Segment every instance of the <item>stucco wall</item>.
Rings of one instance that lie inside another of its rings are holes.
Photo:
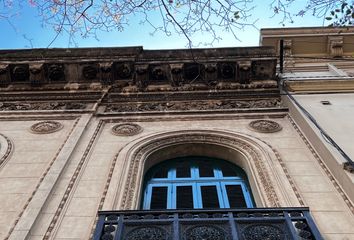
[[[313,151],[291,118],[285,115],[270,119],[282,125],[282,130],[274,133],[260,133],[249,128],[248,124],[255,119],[261,119],[265,116],[255,116],[244,118],[231,115],[215,116],[215,120],[198,116],[179,116],[174,120],[168,117],[137,117],[130,120],[144,128],[141,133],[131,136],[119,136],[112,134],[111,128],[123,120],[104,120],[82,115],[75,119],[69,120],[55,119],[65,126],[59,131],[49,134],[33,134],[28,129],[38,120],[2,121],[0,125],[0,132],[9,138],[13,144],[12,153],[4,163],[0,171],[1,198],[4,203],[1,207],[1,236],[6,237],[10,231],[13,239],[27,233],[30,239],[86,239],[90,237],[95,224],[97,210],[119,208],[127,176],[127,172],[130,162],[126,157],[137,142],[149,138],[153,139],[156,134],[184,131],[221,132],[246,136],[258,142],[264,150],[263,155],[269,157],[265,167],[267,171],[272,171],[271,178],[281,206],[309,206],[313,216],[322,234],[328,239],[354,239],[353,223],[354,219],[350,207],[350,202],[346,202],[343,193],[322,161]],[[43,182],[51,179],[52,183],[47,185],[48,194],[41,198],[36,198],[40,193],[38,185],[43,187]],[[258,201],[258,207],[268,207],[266,202]],[[259,188],[252,186],[253,192],[265,190]],[[63,164],[58,166],[61,156]],[[144,169],[139,169],[139,174],[143,173]],[[48,168],[52,170],[48,176]]]

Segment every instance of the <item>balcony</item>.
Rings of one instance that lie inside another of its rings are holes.
[[[99,212],[99,218],[94,236],[94,240],[180,240],[272,240],[309,239],[320,240],[322,238],[309,212],[309,208],[277,208],[273,209],[265,208],[252,208],[248,209],[189,210],[144,211],[103,211]]]

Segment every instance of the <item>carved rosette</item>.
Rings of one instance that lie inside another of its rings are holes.
[[[225,233],[225,231],[217,227],[210,225],[201,225],[197,226],[193,226],[186,230],[183,239],[186,240],[191,240],[189,239],[198,240],[222,240],[229,239]]]
[[[242,233],[244,239],[251,240],[281,240],[286,239],[285,236],[284,232],[279,228],[272,225],[262,224],[255,224],[245,228]]]
[[[272,133],[277,132],[282,130],[282,126],[278,123],[274,121],[268,120],[256,120],[249,123],[249,127],[253,130],[258,132],[267,133]]]
[[[121,136],[131,136],[136,135],[142,132],[143,130],[143,129],[140,125],[132,123],[125,123],[123,124],[118,124],[112,127],[112,132],[114,135]]]
[[[168,239],[168,235],[166,231],[164,229],[156,227],[138,227],[129,232],[126,236],[125,239],[130,240],[166,240]]]
[[[31,132],[38,134],[47,134],[52,133],[58,131],[63,128],[63,125],[61,123],[54,121],[41,121],[43,122],[39,122],[31,126],[31,129],[30,127]]]

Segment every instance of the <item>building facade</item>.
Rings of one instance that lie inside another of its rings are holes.
[[[262,47],[182,50],[145,50],[139,47],[119,48],[0,50],[0,200],[0,239],[252,239],[354,239],[353,194],[351,169],[336,151],[326,144],[317,129],[293,100],[291,95],[314,116],[329,134],[336,133],[338,143],[352,157],[354,149],[350,143],[352,107],[350,89],[351,60],[354,52],[351,46],[342,48],[341,57],[344,69],[334,66],[340,52],[335,46],[335,55],[322,52],[329,29],[321,29],[315,41],[324,56],[314,51],[311,56],[326,58],[312,62],[297,48],[295,34],[274,30],[262,30]],[[282,75],[277,72],[277,48],[279,40],[284,39],[286,56]],[[354,33],[351,29],[333,35],[343,36],[342,45],[347,46],[347,37],[354,38]],[[319,101],[329,101],[333,106],[338,103],[334,113]],[[306,76],[315,76],[317,81],[311,85]],[[334,73],[339,80],[327,76]],[[317,85],[325,89],[319,93]],[[338,121],[346,126],[344,131]],[[336,94],[327,94],[330,89]],[[328,72],[321,70],[327,66]]]

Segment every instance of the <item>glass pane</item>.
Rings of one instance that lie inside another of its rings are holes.
[[[210,161],[203,161],[199,162],[199,176],[202,177],[214,177],[214,174],[213,167]]]
[[[235,170],[230,166],[225,164],[223,164],[220,166],[222,171],[223,177],[233,177],[237,176],[237,174]]]
[[[192,209],[193,207],[193,193],[192,186],[177,186],[177,205],[177,209],[181,209],[186,208]]]
[[[176,177],[179,178],[190,178],[191,176],[190,166],[189,162],[185,161],[181,161],[176,164]]]
[[[230,208],[245,208],[247,207],[243,193],[241,185],[226,185],[226,189],[228,197]]]
[[[153,177],[154,178],[167,178],[168,176],[168,168],[165,166],[163,166],[159,168],[155,173]]]
[[[202,200],[203,209],[204,208],[218,208],[220,207],[218,198],[216,186],[201,186]]]
[[[151,200],[150,209],[167,209],[167,191],[168,187],[153,187],[152,190]]]

